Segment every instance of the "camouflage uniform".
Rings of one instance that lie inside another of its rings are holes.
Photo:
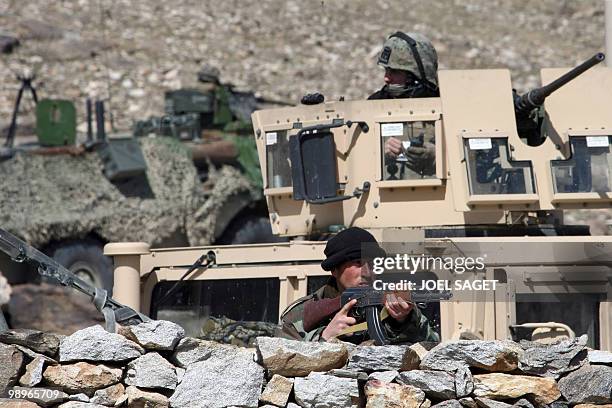
[[[377,63],[388,69],[408,71],[410,79],[403,90],[392,92],[390,85],[386,85],[378,91],[371,95],[368,99],[414,98],[439,96],[437,76],[437,53],[431,42],[424,35],[417,33],[404,34],[399,32],[390,36],[385,42]],[[422,66],[422,71],[417,62],[417,56],[413,55],[412,47],[407,42],[412,40]]]
[[[332,276],[327,284],[312,294],[299,299],[289,306],[281,315],[281,336],[292,339],[311,341],[325,341],[320,335],[331,320],[330,318],[320,324],[319,328],[306,333],[303,327],[304,311],[304,304],[311,299],[318,300],[338,297],[340,293],[337,288],[335,280]],[[430,327],[428,319],[415,307],[406,320],[402,324],[389,317],[382,322],[388,339],[393,343],[413,343],[421,341],[440,341],[439,335]],[[342,340],[357,344],[370,339],[367,331],[342,337]]]
[[[387,89],[387,85],[384,85],[381,89],[375,92],[368,97],[368,100],[392,99],[411,98],[435,97],[440,96],[433,93],[421,86],[408,87],[404,93],[397,95],[392,95]]]

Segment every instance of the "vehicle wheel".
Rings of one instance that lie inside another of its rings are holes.
[[[102,245],[92,240],[80,240],[78,241],[68,241],[61,243],[53,249],[52,254],[53,259],[64,266],[80,278],[94,286],[106,289],[111,296],[113,285],[113,267],[111,258],[104,255]]]
[[[220,238],[217,243],[222,245],[233,244],[271,243],[278,242],[287,242],[286,238],[280,237],[273,235],[269,219],[267,217],[255,215],[250,215],[234,219],[226,229]]]

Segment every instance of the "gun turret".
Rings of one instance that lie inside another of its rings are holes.
[[[601,53],[598,53],[549,84],[542,87],[531,90],[525,94],[522,95],[514,94],[514,100],[515,112],[517,116],[528,115],[533,109],[542,105],[547,97],[555,91],[605,59],[605,54]]]
[[[545,137],[542,133],[542,128],[543,118],[532,114],[536,108],[540,107],[548,96],[561,87],[577,77],[589,69],[603,61],[606,56],[602,53],[598,53],[593,56],[549,84],[539,88],[533,89],[525,94],[520,95],[513,89],[513,96],[517,128],[520,138],[526,140],[529,146],[538,146],[544,141]]]

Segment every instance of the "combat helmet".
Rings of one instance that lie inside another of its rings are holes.
[[[202,82],[207,83],[219,84],[219,80],[220,74],[219,69],[213,66],[208,64],[204,64],[200,70],[198,71],[197,76],[198,80]]]
[[[438,62],[436,50],[430,40],[423,35],[418,33],[410,33],[406,34],[398,31],[390,36],[385,42],[378,59],[378,64],[386,68],[409,71],[424,84],[430,83],[436,89],[438,84],[437,75]]]

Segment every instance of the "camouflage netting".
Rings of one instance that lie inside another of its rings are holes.
[[[202,328],[200,336],[197,338],[244,347],[254,347],[256,343],[256,337],[265,336],[273,337],[279,330],[278,325],[273,323],[258,321],[239,321],[233,320],[224,316],[220,317],[210,316]]]
[[[0,179],[5,180],[0,198],[0,225],[23,238],[35,246],[42,246],[53,241],[84,236],[92,232],[108,241],[143,241],[155,246],[170,242],[184,242],[193,245],[210,243],[213,234],[208,228],[214,226],[215,210],[220,209],[231,193],[244,187],[239,175],[231,176],[219,186],[215,186],[211,193],[207,193],[200,182],[187,149],[177,141],[166,138],[149,138],[139,140],[147,163],[147,177],[150,188],[149,195],[144,191],[133,197],[127,197],[103,176],[101,161],[96,153],[88,153],[78,156],[43,156],[27,154],[17,154],[13,159],[0,163]],[[143,182],[128,189],[132,196],[136,189],[141,190]],[[221,169],[222,176],[229,170]]]
[[[252,191],[253,187],[243,174],[236,168],[229,166],[224,166],[217,170],[213,170],[209,174],[208,184],[213,186],[207,197],[203,205],[191,206],[197,210],[192,212],[191,216],[187,218],[185,226],[189,242],[193,245],[204,245],[210,243],[213,239],[217,217],[212,215],[219,214],[223,209],[223,205],[227,202],[228,198],[237,193],[249,191],[252,197],[256,196],[256,193]]]

